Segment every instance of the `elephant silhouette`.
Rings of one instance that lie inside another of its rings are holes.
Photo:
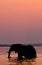
[[[18,60],[23,60],[23,55],[26,59],[30,59],[28,60],[36,58],[37,56],[35,48],[31,45],[27,45],[17,44],[12,44],[8,52],[8,59],[12,58],[10,56],[12,51],[16,51],[14,52],[18,53]]]

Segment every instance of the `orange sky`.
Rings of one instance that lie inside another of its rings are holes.
[[[23,43],[42,43],[42,0],[0,0],[0,43],[20,43],[18,42]]]

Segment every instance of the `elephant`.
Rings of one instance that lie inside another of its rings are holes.
[[[32,45],[28,45],[26,46],[25,47],[25,52],[24,57],[25,55],[26,59],[30,59],[28,60],[32,59],[37,58],[37,55],[36,50]]]
[[[28,45],[16,44],[12,44],[8,52],[8,59],[12,58],[10,56],[10,55],[12,51],[15,51],[15,53],[18,53],[18,60],[23,60],[23,55],[26,59],[30,59],[29,60],[37,57],[36,51],[34,47],[32,45]]]

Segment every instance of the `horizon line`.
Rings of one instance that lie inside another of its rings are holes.
[[[0,47],[8,47],[12,45],[13,44],[0,44]],[[33,44],[22,44],[25,45],[29,45],[38,46],[42,46],[42,42],[41,44],[35,44],[37,43]],[[18,43],[17,42],[17,44],[18,44]]]

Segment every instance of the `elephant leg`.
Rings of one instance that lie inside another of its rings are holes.
[[[23,60],[22,55],[18,54],[18,58],[19,62],[21,60]]]

